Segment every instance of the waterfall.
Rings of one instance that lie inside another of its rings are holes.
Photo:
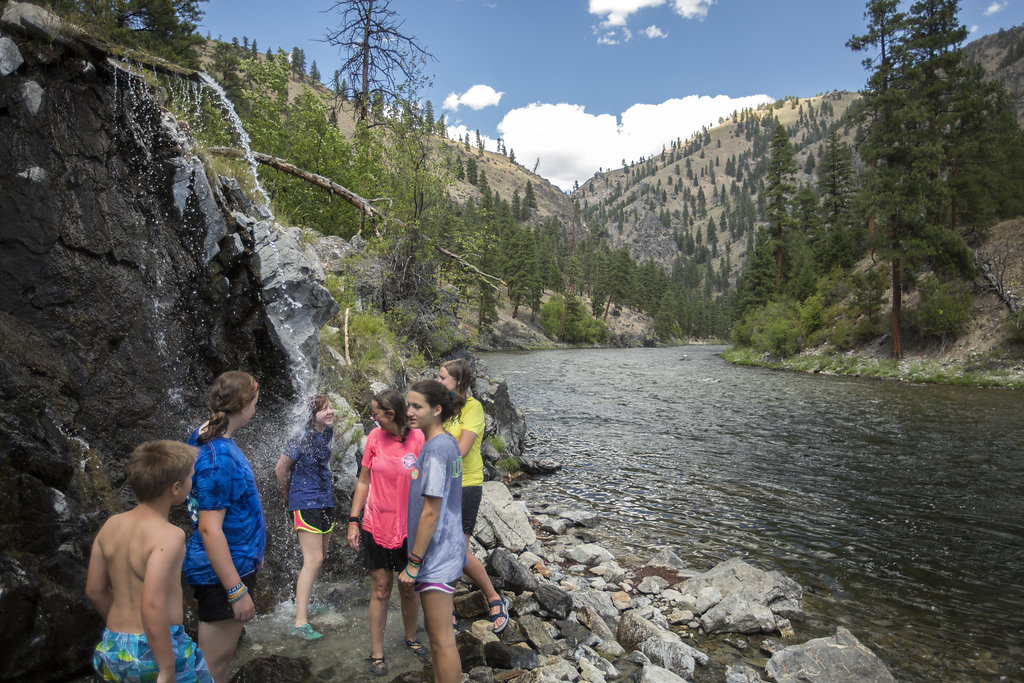
[[[256,187],[263,199],[269,213],[270,199],[259,179],[257,162],[251,150],[251,140],[241,121],[231,101],[224,90],[217,81],[204,72],[200,72],[199,77],[203,83],[213,91],[218,97],[222,107],[235,130],[238,137],[240,146],[250,167]]]

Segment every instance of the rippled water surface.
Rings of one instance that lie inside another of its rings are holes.
[[[722,347],[679,347],[662,349],[560,351],[483,354],[490,375],[506,377],[514,403],[527,415],[530,453],[563,463],[564,471],[530,484],[526,496],[586,504],[608,513],[600,531],[622,550],[645,560],[653,544],[673,547],[697,570],[737,554],[762,567],[779,569],[804,585],[806,621],[797,625],[798,636],[827,635],[843,624],[883,658],[899,680],[1024,680],[1024,393],[791,374],[730,366],[715,355]]]

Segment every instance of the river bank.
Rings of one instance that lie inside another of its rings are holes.
[[[470,584],[460,583],[455,598],[461,631],[456,638],[464,670],[474,682],[511,681],[515,682],[640,680],[649,682],[760,681],[769,672],[775,681],[894,680],[882,662],[842,627],[829,637],[810,640],[798,634],[803,613],[803,588],[776,571],[765,571],[735,557],[705,572],[694,571],[669,548],[653,548],[642,566],[621,561],[600,544],[602,516],[591,510],[539,503],[530,509],[503,482],[485,482],[481,511],[473,542],[474,552],[484,560],[496,588],[511,601],[511,624],[499,637],[492,633],[483,594]],[[361,657],[365,639],[364,616],[368,587],[357,578],[318,586],[320,612],[311,619],[326,638],[308,644],[289,637],[290,603],[252,622],[239,651],[233,682],[272,672],[274,680],[303,680],[329,677],[334,680],[372,680]],[[430,681],[430,670],[400,646],[399,613],[393,603],[385,653],[393,681]]]
[[[730,348],[722,352],[722,358],[735,365],[814,374],[890,380],[920,383],[1015,389],[1024,389],[1024,358],[1000,357],[989,354],[977,354],[963,359],[949,359],[921,357],[898,360],[889,358],[867,357],[850,353],[833,355],[803,354],[788,358],[781,358],[749,349]]]

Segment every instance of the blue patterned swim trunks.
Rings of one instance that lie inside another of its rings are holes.
[[[159,669],[145,634],[117,633],[104,628],[102,639],[94,651],[93,664],[100,680],[123,683],[150,683],[157,680]],[[212,683],[213,681],[203,654],[181,625],[171,626],[171,642],[176,656],[175,669],[177,683]]]

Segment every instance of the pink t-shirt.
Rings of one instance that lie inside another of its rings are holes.
[[[361,464],[370,470],[370,485],[364,509],[363,528],[371,534],[378,545],[388,549],[400,548],[407,535],[408,494],[411,474],[425,440],[424,434],[418,429],[411,429],[404,442],[378,426],[368,435]]]

